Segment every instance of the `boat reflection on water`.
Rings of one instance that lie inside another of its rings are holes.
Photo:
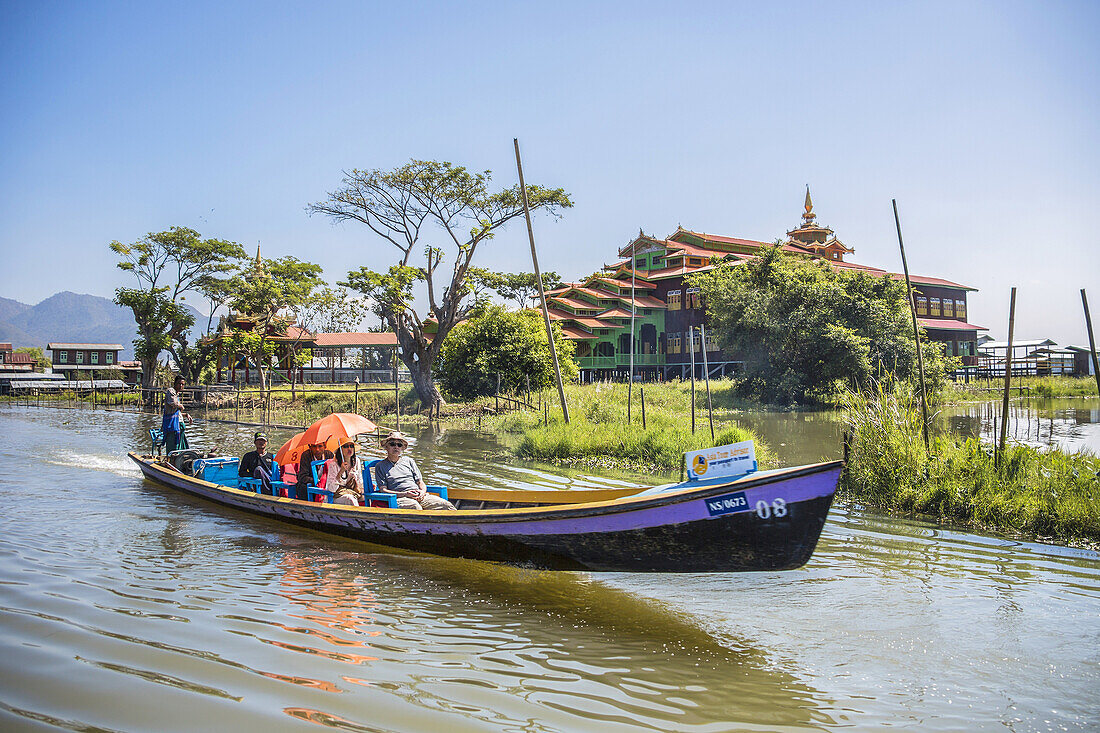
[[[586,575],[535,571],[475,561],[393,553],[365,554],[363,545],[329,550],[306,547],[285,536],[292,549],[271,548],[281,573],[277,593],[288,602],[284,620],[258,619],[249,632],[256,640],[296,654],[281,659],[295,674],[264,675],[313,690],[345,693],[305,706],[298,700],[282,708],[285,714],[340,729],[426,728],[443,709],[488,724],[540,725],[552,729],[614,725],[685,729],[732,723],[766,726],[814,727],[834,722],[824,710],[822,695],[776,667],[766,654],[744,639],[716,639],[679,611],[593,581]]]

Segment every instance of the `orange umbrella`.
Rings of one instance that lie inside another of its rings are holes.
[[[325,449],[335,454],[339,444],[339,438],[334,435],[322,440],[312,441],[305,440],[305,433],[301,432],[295,435],[284,444],[275,455],[275,461],[278,465],[297,464],[302,456],[313,442],[323,443]]]
[[[303,434],[303,439],[307,444],[319,442],[329,437],[348,438],[363,433],[373,432],[377,430],[377,426],[373,422],[362,416],[351,413],[333,413],[313,423]]]

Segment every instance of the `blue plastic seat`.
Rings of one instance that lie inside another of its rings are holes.
[[[162,430],[155,428],[149,428],[149,434],[151,441],[151,447],[150,454],[161,455],[161,448],[165,446],[165,438]]]
[[[383,459],[374,459],[366,464],[364,471],[364,485],[369,493],[368,498],[373,501],[388,501],[388,505],[392,508],[396,508],[396,498],[394,494],[376,490],[373,481],[373,467]],[[426,485],[427,492],[440,496],[444,501],[448,499],[447,487],[435,485]]]
[[[280,466],[272,460],[272,474],[270,482],[272,489],[271,496],[278,496],[279,489],[286,489],[288,493],[294,489],[293,485],[283,482],[279,480],[280,472]],[[242,477],[238,477],[237,482],[237,488],[242,489],[248,489],[260,494],[264,493],[262,480],[258,478]]]
[[[376,490],[373,481],[373,467],[383,459],[375,459],[366,463],[363,471],[364,493],[364,498],[368,506],[376,506],[375,502],[382,503],[388,508],[398,508],[397,499],[396,494]]]
[[[307,487],[307,500],[310,501],[326,502],[331,503],[333,499],[333,492],[329,491],[318,486],[320,479],[318,471],[326,463],[325,459],[312,461],[310,465],[313,481],[313,483]]]

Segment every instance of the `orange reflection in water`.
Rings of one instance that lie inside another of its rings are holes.
[[[274,623],[278,628],[293,633],[314,637],[335,647],[367,648],[365,640],[347,637],[347,631],[353,631],[356,635],[371,637],[381,635],[380,631],[359,628],[371,622],[370,612],[379,606],[378,601],[365,582],[360,582],[359,578],[335,577],[320,563],[306,559],[289,550],[279,561],[282,571],[281,586],[278,592],[294,606],[303,607],[304,613],[287,615],[311,623],[314,627]],[[281,648],[319,656],[351,664],[378,661],[378,657],[353,653],[329,651],[272,640],[264,641]]]

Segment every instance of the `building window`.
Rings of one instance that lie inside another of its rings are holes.
[[[686,291],[686,297],[685,308],[690,309],[696,309],[700,307],[700,301],[699,288],[688,288]]]
[[[928,316],[928,299],[924,296],[916,296],[916,312],[918,316]]]
[[[681,306],[681,290],[672,290],[668,292],[667,301],[669,310],[680,310]]]
[[[57,351],[57,359],[58,363],[67,363],[68,357],[67,351]]]
[[[700,354],[702,346],[699,331],[692,329],[687,333],[691,339],[691,347],[695,354]]]
[[[941,317],[941,302],[939,298],[930,298],[930,317]]]
[[[640,256],[635,259],[635,268],[646,268],[646,256]]]
[[[99,360],[99,352],[90,352],[90,364],[98,364]]]
[[[688,263],[690,265],[702,265],[703,263],[702,258],[689,258]]]
[[[964,320],[966,319],[966,305],[964,300],[955,300],[955,316],[957,319]]]
[[[715,352],[719,350],[718,344],[714,335],[709,332],[706,337],[706,348],[708,352]]]
[[[105,352],[105,364],[114,364],[114,352]]]
[[[681,337],[677,334],[671,334],[667,336],[667,353],[672,354],[677,354],[681,353]]]
[[[953,318],[955,317],[953,301],[952,299],[946,299],[946,298],[942,300],[943,316],[946,318]]]
[[[75,360],[77,364],[82,364],[84,360],[84,351],[76,351],[75,354],[76,355]]]

